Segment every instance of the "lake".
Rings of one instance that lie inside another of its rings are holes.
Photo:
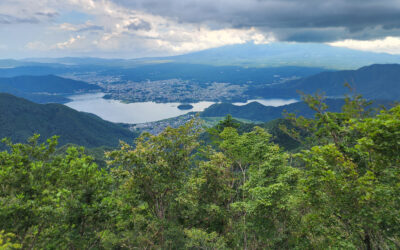
[[[120,123],[128,123],[133,124],[149,122],[175,117],[191,112],[200,112],[215,103],[205,101],[191,104],[194,108],[190,110],[181,110],[177,107],[182,103],[163,103],[147,102],[125,103],[115,100],[103,99],[104,93],[91,93],[89,94],[84,94],[69,96],[72,101],[65,104],[67,106],[79,111],[92,113],[108,121]],[[275,99],[268,99],[264,100],[249,100],[247,103],[255,101],[267,106],[279,106],[297,102],[293,99],[289,100]],[[236,105],[245,105],[246,103],[233,103]]]
[[[113,122],[126,123],[130,123],[132,124],[150,122],[175,117],[194,111],[201,111],[215,103],[213,102],[206,102],[192,103],[193,109],[189,110],[181,110],[177,108],[181,103],[163,103],[147,102],[125,103],[115,100],[103,99],[104,93],[94,93],[86,94],[71,96],[67,97],[73,101],[65,104],[67,106],[79,111],[89,112],[95,114],[105,120]]]

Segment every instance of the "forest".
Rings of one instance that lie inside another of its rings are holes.
[[[14,143],[9,139],[3,139],[8,148],[0,153],[0,249],[272,249],[400,249],[400,107],[368,109],[369,102],[359,96],[347,97],[340,112],[329,112],[323,96],[317,95],[302,98],[316,114],[313,118],[309,118],[287,114],[285,123],[281,123],[280,130],[301,146],[292,150],[286,150],[277,144],[267,129],[255,126],[251,131],[245,131],[229,116],[213,128],[205,129],[199,120],[195,119],[178,128],[168,128],[158,135],[144,133],[135,140],[134,146],[121,141],[120,148],[106,153],[107,163],[105,167],[98,166],[93,157],[85,154],[83,147],[71,146],[63,152],[57,150],[57,136],[48,139],[46,143],[39,143],[39,135],[34,135],[25,143]]]

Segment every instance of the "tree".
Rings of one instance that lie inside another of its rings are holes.
[[[301,175],[301,170],[289,166],[288,161],[288,154],[282,152],[279,146],[269,143],[265,146],[262,164],[251,165],[248,171],[249,179],[243,188],[247,194],[243,205],[248,216],[248,224],[251,249],[287,249],[295,247],[293,243],[294,233],[298,223],[297,215],[292,203],[298,194],[297,189],[298,182]]]
[[[231,127],[227,127],[220,133],[220,137],[222,140],[219,145],[221,150],[232,163],[231,167],[231,171],[237,175],[238,182],[234,184],[237,192],[236,201],[232,206],[238,214],[242,221],[236,225],[238,231],[241,232],[243,239],[243,248],[247,250],[248,244],[247,221],[247,211],[243,202],[246,200],[247,194],[243,189],[248,179],[247,173],[250,166],[258,166],[263,163],[266,159],[267,154],[270,148],[270,140],[271,136],[263,129],[259,127],[255,127],[253,131],[239,135],[236,129]]]
[[[234,174],[231,170],[231,162],[223,153],[208,149],[207,155],[209,159],[205,161],[201,161],[198,166],[192,169],[189,179],[183,187],[178,198],[179,203],[180,219],[185,228],[185,234],[190,240],[191,244],[195,244],[191,241],[195,237],[197,242],[200,237],[211,237],[221,243],[227,241],[224,236],[232,230],[232,223],[231,218],[232,214],[230,206],[234,201],[236,192],[234,188],[235,180]]]
[[[122,142],[121,149],[110,153],[108,156],[112,158],[112,164],[117,167],[115,173],[116,178],[122,178],[119,193],[123,209],[120,223],[127,227],[126,230],[134,232],[136,240],[128,238],[133,234],[122,232],[129,235],[123,244],[142,246],[147,245],[151,247],[172,247],[179,244],[178,238],[172,239],[175,234],[182,238],[183,230],[177,225],[176,210],[178,194],[187,179],[188,172],[193,163],[193,152],[198,146],[199,124],[195,119],[176,129],[168,127],[163,132],[156,136],[144,133],[135,141],[136,147],[134,148]]]
[[[312,147],[297,154],[298,159],[296,166],[303,170],[299,185],[299,196],[296,210],[301,212],[302,219],[297,244],[306,248],[325,247],[374,249],[379,248],[399,248],[399,230],[397,221],[399,221],[399,202],[398,198],[400,178],[399,165],[399,139],[400,128],[398,107],[387,111],[383,111],[375,117],[368,117],[363,111],[362,106],[366,103],[358,100],[347,100],[342,113],[317,112],[316,119],[306,122],[312,125],[313,135],[318,145]]]
[[[42,144],[38,143],[39,135],[35,135],[25,144],[12,144],[9,140],[4,141],[9,145],[9,151],[0,152],[0,181],[1,185],[0,194],[0,227],[8,232],[13,233],[23,248],[87,248],[95,246],[100,242],[97,233],[106,225],[102,223],[107,215],[107,209],[101,206],[102,199],[108,195],[110,179],[105,171],[99,171],[97,165],[93,164],[91,158],[83,154],[83,149],[69,148],[65,156],[54,154],[58,139],[54,137]]]

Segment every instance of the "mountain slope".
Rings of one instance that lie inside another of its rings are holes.
[[[120,139],[130,143],[137,135],[117,124],[105,121],[94,115],[77,111],[61,104],[37,104],[24,99],[13,96],[9,94],[0,93],[0,138],[8,137],[17,142],[22,142],[35,133],[41,134],[42,138],[44,139],[54,135],[60,135],[59,139],[60,145],[71,143],[89,147],[108,146],[117,146]]]
[[[82,91],[88,92],[89,91],[97,91],[102,89],[96,85],[85,83],[85,82],[68,79],[52,75],[45,75],[43,76],[20,76],[8,78],[0,78],[0,92],[10,93],[39,103],[56,102],[65,102],[69,100],[63,96],[65,95],[70,95]]]
[[[355,70],[349,70],[330,72],[324,72],[297,80],[289,81],[283,84],[271,86],[267,86],[257,89],[250,90],[248,94],[257,94],[262,96],[265,98],[298,98],[298,90],[308,94],[312,94],[319,90],[325,92],[327,96],[339,97],[349,93],[349,90],[344,85],[346,82],[350,84],[357,94],[362,94],[365,98],[374,99],[400,100],[400,64],[376,64],[374,65],[368,66]]]

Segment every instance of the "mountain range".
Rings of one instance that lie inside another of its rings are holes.
[[[328,69],[352,69],[376,63],[400,63],[400,56],[383,53],[376,53],[331,46],[326,44],[304,43],[275,43],[263,44],[245,43],[247,44],[230,45],[178,56],[168,58],[170,61],[190,63],[211,63],[214,65],[236,65],[252,67],[264,67],[297,66],[320,67]]]
[[[140,65],[150,64],[151,65],[168,62],[179,63],[202,64],[218,66],[227,66],[262,67],[298,66],[317,67],[322,67],[328,69],[353,69],[372,64],[381,63],[400,63],[400,56],[383,53],[376,53],[331,46],[326,44],[280,42],[282,43],[255,44],[251,43],[229,45],[176,56],[149,58],[127,59],[84,58],[76,58],[72,57],[60,58],[32,58],[16,61],[12,61],[14,65],[41,63],[72,65],[95,65],[98,67],[106,67],[115,66],[121,68],[131,68]]]
[[[372,64],[396,63],[400,63],[400,56],[383,53],[370,52],[332,46],[326,44],[308,43],[298,43],[282,42],[280,43],[257,44],[251,43],[229,45],[175,56],[146,58],[126,59],[84,58],[69,57],[59,58],[29,58],[21,60],[14,60],[6,59],[0,60],[0,67],[43,66],[55,65],[74,66],[118,67],[119,68],[131,68],[143,65],[153,65],[170,62],[175,63],[204,64],[218,66],[268,67],[295,66],[320,67],[328,69],[353,69]]]

